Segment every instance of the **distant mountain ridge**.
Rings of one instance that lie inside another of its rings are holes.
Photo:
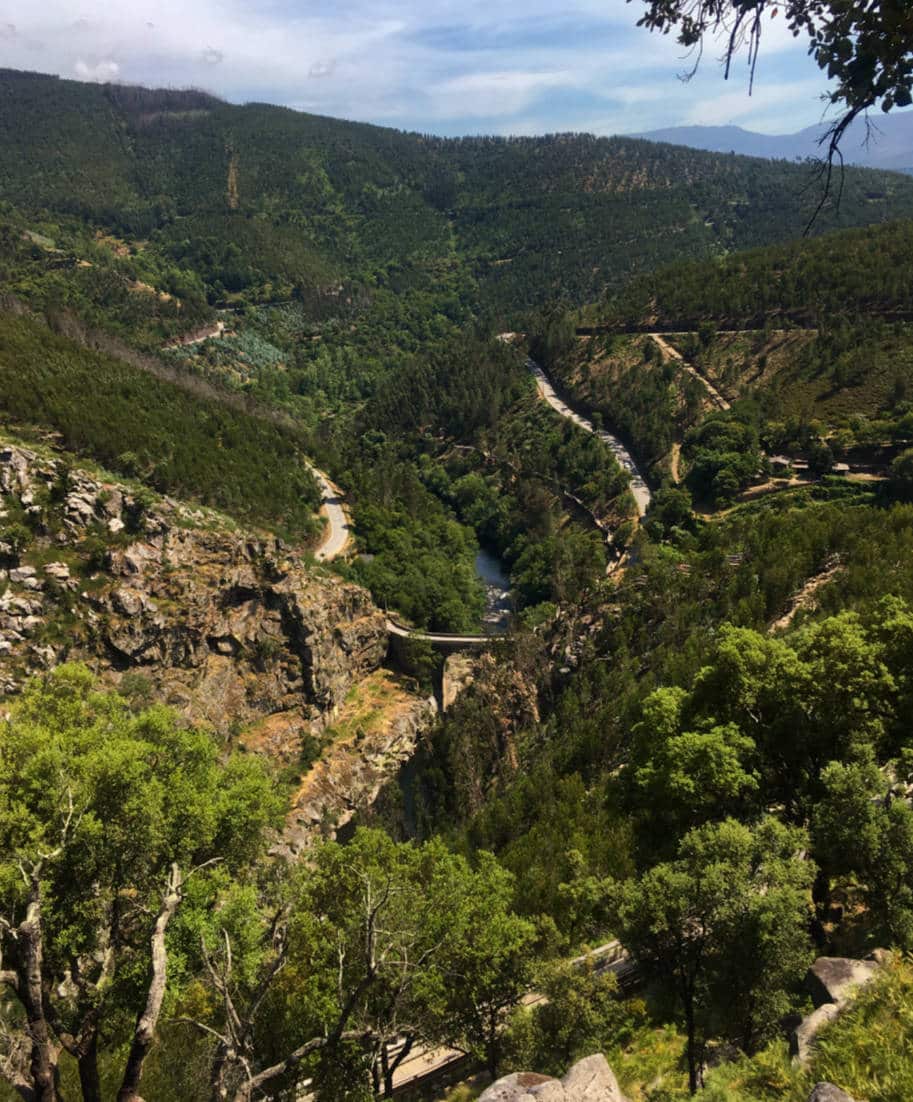
[[[676,126],[641,133],[631,136],[712,152],[729,153],[766,158],[791,160],[820,156],[819,140],[829,127],[823,123],[790,134],[770,135],[754,132],[735,125],[719,126]],[[866,123],[859,119],[850,127],[841,145],[844,158],[849,164],[913,174],[913,110],[872,117],[871,139],[866,145]]]

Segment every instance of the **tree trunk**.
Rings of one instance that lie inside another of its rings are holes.
[[[20,997],[26,1013],[26,1029],[30,1042],[30,1072],[35,1102],[57,1102],[58,1096],[57,1088],[58,1072],[57,1063],[58,1051],[51,1039],[51,1033],[45,1016],[42,983],[43,944],[42,938],[40,887],[36,879],[32,886],[25,919],[19,927],[22,950],[20,985]]]
[[[819,868],[813,883],[812,894],[814,905],[814,914],[811,924],[811,932],[817,946],[821,950],[826,949],[828,938],[824,927],[829,915],[831,900],[830,879],[826,872]]]
[[[407,1057],[413,1048],[415,1037],[408,1034],[394,1061],[389,1062],[386,1045],[385,1043],[382,1050],[382,1054],[384,1078],[384,1098],[392,1098],[394,1089],[394,1077],[397,1070]]]
[[[386,1055],[386,1042],[381,1044],[379,1051],[371,1061],[372,1096],[376,1099],[382,1097],[381,1086],[382,1081],[386,1079],[387,1062]]]
[[[496,1015],[492,1015],[487,1031],[488,1035],[486,1045],[486,1067],[493,1080],[496,1079],[499,1061],[499,1038],[498,1027],[499,1023]]]
[[[230,1059],[233,1054],[226,1042],[220,1041],[212,1061],[210,1072],[210,1093],[212,1102],[224,1102],[228,1097],[228,1087],[226,1081],[227,1073]]]
[[[126,1064],[121,1087],[117,1096],[117,1102],[143,1102],[138,1090],[145,1059],[152,1046],[165,994],[167,978],[167,953],[165,939],[167,927],[181,901],[183,881],[179,868],[175,863],[171,870],[163,902],[155,923],[151,939],[152,975],[147,996],[146,1006],[138,1018]]]
[[[83,1102],[102,1102],[101,1086],[98,1066],[97,1033],[93,1033],[91,1040],[86,1050],[78,1059],[78,1069]]]
[[[687,1054],[689,1085],[689,1091],[692,1095],[696,1094],[700,1086],[700,1070],[698,1058],[696,1035],[696,1026],[694,1016],[693,1004],[689,1001],[685,1006],[687,1041]]]

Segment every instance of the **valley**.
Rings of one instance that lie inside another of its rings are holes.
[[[819,1079],[873,1102],[901,1102],[912,1084],[913,814],[909,733],[913,695],[913,177],[855,167],[804,238],[814,201],[801,166],[588,134],[443,139],[187,91],[89,83],[0,70],[0,564],[0,1099],[143,1102],[180,1102],[472,1098],[508,1071],[561,1077],[589,1055],[604,1053],[629,1102],[804,1102]],[[822,1015],[809,967],[837,959],[872,978],[864,991]]]

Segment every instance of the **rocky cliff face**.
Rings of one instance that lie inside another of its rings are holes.
[[[373,805],[381,791],[397,774],[401,765],[412,757],[422,735],[432,724],[437,713],[434,697],[424,698],[415,695],[414,686],[383,668],[362,681],[343,704],[334,727],[336,737],[303,778],[294,796],[278,850],[295,856],[318,837],[334,837],[357,813]]]
[[[68,465],[63,458],[17,446],[0,448],[0,693],[15,692],[29,674],[64,660],[84,660],[108,681],[139,692],[155,686],[155,696],[224,735],[269,720],[271,750],[290,756],[304,731],[316,731],[332,721],[350,688],[382,662],[388,645],[384,617],[364,590],[307,564],[276,539],[239,531],[223,516],[152,496]]]

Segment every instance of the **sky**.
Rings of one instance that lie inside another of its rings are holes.
[[[718,46],[706,49],[697,76],[685,83],[680,78],[693,64],[673,39],[636,27],[643,0],[566,0],[560,5],[539,0],[357,0],[0,0],[0,66],[47,72],[82,80],[116,81],[162,87],[200,87],[232,102],[263,101],[311,112],[435,134],[534,134],[574,130],[600,134],[633,133],[674,125],[737,125],[767,133],[788,133],[821,121],[826,82],[801,41],[792,38],[780,17],[765,22],[753,95],[749,96],[747,68],[741,63],[724,83]]]

